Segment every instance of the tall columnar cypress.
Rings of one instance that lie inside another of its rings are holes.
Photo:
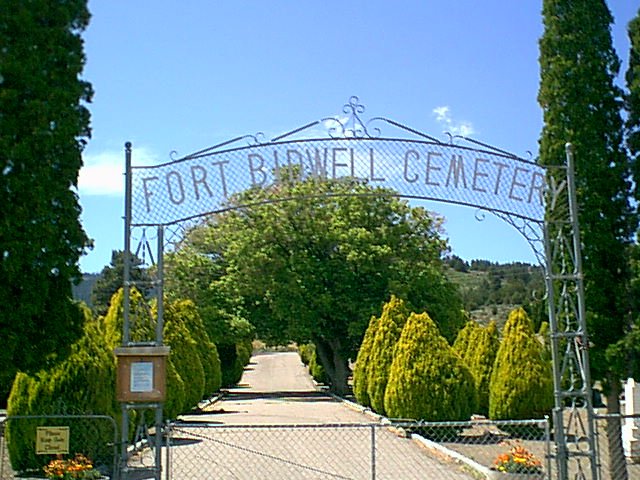
[[[496,355],[490,382],[489,407],[489,417],[495,420],[541,418],[549,414],[553,405],[553,391],[551,365],[545,358],[543,345],[537,340],[531,319],[521,307],[510,313],[503,331],[502,341]]]
[[[373,340],[367,370],[367,393],[372,409],[381,414],[385,414],[384,403],[384,396],[394,355],[394,350],[409,313],[403,300],[392,295],[390,300],[384,306]]]
[[[640,179],[640,165],[638,161],[640,154],[640,10],[635,18],[628,24],[628,34],[631,46],[629,57],[629,65],[625,77],[627,89],[625,100],[625,108],[627,113],[626,128],[626,139],[628,148],[632,157],[633,165],[633,173],[636,180]],[[636,198],[638,198],[638,190],[636,187]]]
[[[627,113],[626,128],[626,143],[632,162],[632,170],[636,185],[640,180],[640,10],[628,26],[628,34],[630,43],[629,64],[625,77],[627,89],[625,97],[625,108]],[[632,281],[629,296],[632,302],[631,309],[635,325],[625,339],[621,342],[625,347],[621,349],[623,353],[617,360],[627,367],[630,376],[638,377],[640,369],[640,345],[637,340],[640,324],[640,247],[637,242],[631,249],[630,260]],[[636,187],[635,191],[636,199],[640,199],[640,190]]]
[[[376,316],[372,316],[364,336],[358,352],[352,375],[353,381],[353,393],[358,403],[367,407],[371,406],[368,394],[368,380],[367,376],[371,353],[372,346],[379,320]]]
[[[540,162],[545,165],[562,165],[565,160],[565,142],[574,144],[577,189],[583,260],[589,340],[593,345],[590,350],[592,379],[603,381],[606,390],[608,411],[613,414],[619,412],[620,379],[623,372],[616,371],[606,359],[606,350],[624,337],[628,322],[628,299],[626,295],[630,276],[626,254],[637,224],[629,198],[634,184],[630,182],[632,167],[622,143],[621,92],[613,82],[619,71],[620,63],[612,45],[611,32],[612,16],[604,0],[543,0],[544,34],[540,41],[540,60],[541,80],[538,99],[544,113],[544,126],[540,140]],[[624,463],[620,446],[611,444],[612,464]],[[611,432],[610,439],[620,438],[619,433]]]
[[[68,353],[70,345],[82,334],[82,315],[71,301],[71,280],[79,277],[78,259],[90,242],[78,221],[81,210],[74,190],[82,163],[81,152],[90,134],[88,110],[83,105],[90,100],[92,93],[90,84],[80,79],[85,60],[81,35],[90,20],[85,0],[4,0],[0,9],[0,141],[0,195],[3,212],[0,219],[0,329],[3,333],[3,347],[0,353],[0,370],[33,371],[44,366],[44,361]]]
[[[384,399],[386,412],[389,417],[413,419],[421,419],[433,421],[466,420],[474,413],[477,407],[477,397],[473,378],[468,368],[440,333],[434,321],[425,313],[420,314],[410,313],[396,347]]]

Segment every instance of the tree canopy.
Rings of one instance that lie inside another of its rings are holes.
[[[543,109],[545,125],[540,140],[540,162],[546,165],[564,164],[566,142],[571,142],[575,149],[576,178],[585,282],[591,349],[593,379],[603,379],[616,391],[619,374],[611,372],[604,356],[608,346],[617,342],[624,334],[627,326],[628,298],[625,294],[629,280],[627,246],[631,243],[637,223],[629,196],[633,186],[631,182],[631,165],[622,143],[623,126],[621,117],[622,91],[613,82],[619,70],[619,61],[612,46],[610,28],[612,18],[604,0],[592,0],[579,3],[568,1],[546,0],[543,9],[545,33],[540,42],[541,79],[539,101]],[[611,400],[618,394],[613,390]]]
[[[78,259],[90,243],[79,222],[80,208],[76,191],[78,173],[82,163],[81,152],[90,134],[88,110],[83,106],[91,100],[92,90],[90,84],[80,79],[85,60],[81,32],[88,26],[89,14],[85,0],[58,1],[36,0],[30,2],[5,0],[0,11],[0,82],[0,195],[3,201],[3,214],[0,218],[0,313],[0,328],[3,333],[3,348],[0,354],[0,370],[34,370],[42,367],[46,359],[50,360],[67,353],[71,344],[81,335],[82,315],[71,302],[71,281],[79,277]]]
[[[356,180],[322,180],[315,178],[297,181],[290,175],[279,175],[280,182],[268,188],[247,190],[230,202],[230,210],[214,217],[190,232],[175,254],[176,260],[166,262],[172,277],[190,288],[177,288],[194,296],[215,298],[217,305],[244,316],[254,324],[260,338],[275,343],[312,341],[316,346],[318,356],[336,390],[345,391],[348,372],[347,361],[355,356],[370,318],[393,293],[406,301],[409,307],[428,311],[438,323],[443,334],[452,339],[463,322],[460,302],[455,287],[445,278],[442,258],[447,249],[446,241],[441,236],[441,220],[422,208],[412,207],[395,197],[393,192],[376,188]],[[198,267],[205,271],[208,278],[194,281]],[[250,205],[254,206],[234,209],[234,205]]]
[[[612,16],[604,0],[543,0],[544,34],[540,41],[540,62],[541,80],[538,100],[543,109],[544,126],[540,140],[540,162],[545,165],[564,165],[565,145],[568,141],[574,146],[577,197],[582,248],[586,304],[592,379],[602,381],[607,395],[607,407],[610,414],[620,412],[619,396],[621,389],[620,379],[624,376],[607,357],[625,335],[630,325],[628,289],[630,278],[628,250],[637,226],[637,216],[630,201],[638,179],[632,182],[633,165],[623,146],[622,93],[614,81],[619,72],[620,63],[612,44],[611,32]],[[610,465],[625,465],[620,437],[620,424],[618,420],[609,424],[609,445]],[[616,478],[626,478],[626,471],[615,471]]]
[[[123,287],[124,275],[124,251],[112,250],[111,263],[103,268],[91,291],[91,303],[95,312],[99,315],[105,315],[109,308],[111,299],[118,290]],[[144,268],[143,261],[134,255],[131,255],[130,279],[143,294],[147,295],[152,284],[152,280],[147,270]]]

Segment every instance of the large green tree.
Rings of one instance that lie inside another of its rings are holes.
[[[624,293],[627,289],[630,275],[626,255],[636,227],[636,220],[629,198],[633,185],[630,181],[631,163],[623,147],[623,125],[621,116],[622,92],[613,82],[619,71],[620,63],[612,45],[611,32],[612,16],[604,0],[543,0],[544,34],[540,41],[541,82],[538,99],[544,113],[544,127],[540,140],[540,162],[546,165],[563,164],[565,157],[565,142],[571,142],[575,150],[576,177],[583,259],[588,327],[591,344],[591,377],[604,381],[610,414],[619,412],[620,374],[606,359],[607,349],[624,337],[628,324],[628,298]],[[612,460],[623,461],[620,448],[614,447],[610,452]],[[620,438],[613,431],[609,438]]]
[[[123,287],[124,275],[124,252],[120,250],[113,250],[110,264],[104,267],[101,272],[99,277],[94,284],[91,291],[91,302],[93,310],[99,315],[105,315],[109,308],[111,299],[118,290]],[[147,295],[153,285],[151,277],[142,260],[133,254],[131,258],[130,275],[130,279],[140,291]]]
[[[204,264],[206,272],[217,272],[212,264],[218,264],[218,280],[209,278],[208,295],[215,296],[229,308],[242,312],[256,327],[261,338],[274,342],[312,342],[335,391],[344,393],[347,387],[348,359],[355,357],[369,319],[393,293],[406,301],[409,307],[427,311],[437,318],[444,335],[452,340],[462,322],[461,307],[455,288],[444,276],[442,258],[448,246],[440,234],[440,220],[421,208],[412,208],[388,191],[374,188],[358,181],[309,179],[295,182],[287,175],[281,175],[279,184],[266,188],[249,190],[230,202],[230,207],[250,204],[254,206],[233,209],[212,219],[189,234],[177,253],[190,252],[194,261],[182,259],[175,267]],[[192,278],[197,272],[191,267],[188,272],[177,272],[176,277]],[[188,282],[191,288],[196,288],[196,282]]]
[[[79,277],[78,260],[90,242],[79,223],[80,207],[75,189],[82,161],[81,152],[89,136],[89,112],[84,106],[92,96],[91,85],[80,78],[85,60],[81,35],[90,18],[85,0],[3,0],[0,10],[0,178],[0,194],[3,204],[0,225],[0,323],[3,347],[0,353],[0,370],[33,370],[66,352],[82,330],[82,315],[71,301],[71,281]]]

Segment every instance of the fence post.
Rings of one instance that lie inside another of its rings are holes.
[[[371,479],[374,480],[376,479],[376,434],[375,430],[377,425],[371,424]]]
[[[0,479],[4,479],[4,469],[5,447],[5,431],[6,417],[0,424]]]
[[[166,453],[165,460],[165,480],[170,480],[170,473],[171,469],[170,460],[172,425],[168,420],[165,424],[165,447]]]
[[[548,415],[545,415],[544,425],[545,435],[545,452],[546,464],[547,478],[551,479],[551,453],[550,444],[551,440],[550,423],[550,419]]]

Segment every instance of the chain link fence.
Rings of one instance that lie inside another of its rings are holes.
[[[31,478],[44,478],[43,467],[58,458],[72,458],[79,453],[92,462],[94,468],[107,478],[117,478],[118,456],[118,430],[113,417],[98,415],[46,415],[41,416],[9,416],[0,425],[0,480],[13,480],[27,476]],[[44,452],[67,452],[65,453],[46,453]]]
[[[166,426],[166,443],[162,453],[163,479],[253,479],[257,478],[342,479],[497,479],[496,461],[514,458],[513,451],[525,451],[540,467],[529,479],[552,479],[556,476],[549,423],[545,420],[517,421],[492,421],[483,419],[466,422],[441,422],[435,423],[403,422],[360,424],[266,425],[224,425],[205,423],[172,423]],[[57,456],[53,454],[36,454],[37,427],[68,427],[69,458],[78,453],[85,455],[106,478],[118,478],[118,437],[116,424],[111,417],[94,415],[52,415],[40,416],[8,417],[0,428],[0,480],[43,477],[42,467]],[[597,414],[595,423],[600,475],[601,480],[640,480],[640,438],[640,415],[623,415]],[[571,463],[570,478],[580,478],[580,465]],[[581,472],[591,479],[587,462]],[[617,455],[612,448],[622,449],[623,455]]]
[[[325,479],[467,479],[501,478],[495,469],[498,458],[516,468],[515,451],[527,456],[531,471],[536,473],[529,479],[548,478],[550,447],[549,427],[546,420],[501,422],[483,420],[467,422],[421,423],[414,422],[365,424],[275,425],[232,425],[173,423],[167,427],[167,447],[164,462],[166,479],[245,479],[268,478]]]
[[[596,439],[600,466],[600,480],[640,480],[640,415],[602,414],[597,414],[595,418]]]

